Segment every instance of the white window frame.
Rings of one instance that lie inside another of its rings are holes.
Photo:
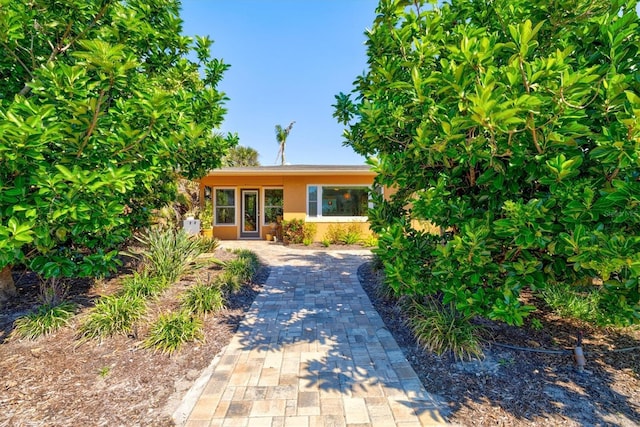
[[[266,191],[269,190],[281,190],[283,195],[282,197],[283,201],[282,210],[283,208],[283,215],[284,213],[284,188],[282,187],[275,186],[271,187],[263,187],[262,192],[262,216],[261,221],[263,226],[267,226],[275,224],[275,222],[271,223],[269,223],[265,222],[266,208],[267,210],[266,200],[267,202]],[[273,206],[268,206],[271,207],[275,207]]]
[[[237,226],[238,204],[238,191],[236,187],[213,187],[213,207],[214,211],[213,216],[215,226],[223,227],[226,226],[233,227]],[[217,190],[233,190],[234,194],[234,205],[225,205],[217,206]],[[223,208],[228,208],[233,207],[234,210],[233,221],[232,223],[219,223],[218,218],[217,211],[218,207]]]
[[[306,211],[306,222],[368,222],[368,216],[322,216],[322,187],[353,188],[359,188],[366,189],[369,193],[371,190],[371,186],[364,184],[351,184],[347,183],[335,184],[317,184],[315,183],[311,184],[307,184],[305,197]],[[317,216],[311,216],[309,212],[309,187],[317,187],[317,198],[316,203],[318,212]],[[371,202],[369,202],[369,206],[371,206]]]

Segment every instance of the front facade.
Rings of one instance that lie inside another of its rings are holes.
[[[247,239],[265,239],[268,234],[272,234],[278,216],[285,220],[300,219],[317,224],[316,240],[320,240],[331,224],[359,223],[363,234],[368,234],[367,211],[369,204],[369,192],[372,187],[375,174],[366,166],[325,166],[287,165],[279,166],[224,168],[211,172],[200,181],[201,196],[205,203],[211,203],[213,208],[213,236],[224,240]]]

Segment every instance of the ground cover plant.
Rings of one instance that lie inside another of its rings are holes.
[[[51,333],[68,324],[69,320],[73,317],[77,308],[75,304],[69,301],[65,301],[55,305],[45,303],[37,307],[36,311],[19,318],[15,322],[14,327],[15,335],[22,338],[33,339],[38,338],[39,336]]]
[[[202,341],[204,338],[203,323],[201,319],[186,311],[178,311],[160,315],[156,322],[152,326],[148,336],[142,345],[146,348],[151,348],[170,354],[180,349],[185,343],[197,341]]]
[[[426,389],[448,402],[448,421],[454,425],[469,426],[595,426],[599,425],[629,427],[638,425],[640,418],[640,327],[595,327],[590,323],[570,317],[559,317],[543,300],[536,303],[539,309],[526,319],[522,327],[510,326],[503,322],[477,318],[472,323],[464,322],[444,333],[430,332],[450,322],[441,309],[430,310],[430,305],[439,305],[439,300],[416,306],[421,310],[428,310],[423,319],[431,318],[422,330],[428,333],[421,337],[421,331],[410,327],[416,318],[414,310],[407,309],[408,296],[398,297],[388,294],[382,267],[374,260],[361,266],[358,271],[360,282]],[[460,360],[450,346],[439,355],[428,349],[424,337],[437,338],[432,344],[437,344],[447,337],[455,337],[458,343],[467,338],[477,339],[476,334],[469,335],[469,328],[482,328],[484,339],[481,343],[483,359]],[[576,345],[577,330],[582,332],[582,344],[588,361],[583,371],[576,366],[571,349]]]
[[[210,313],[215,313],[224,308],[224,296],[221,288],[215,284],[199,283],[188,289],[182,299],[182,306],[185,311],[197,315],[206,315]]]
[[[375,205],[368,215],[373,229],[379,236],[378,254],[384,264],[388,284],[401,294],[432,296],[462,312],[521,326],[540,299],[521,299],[524,292],[536,295],[566,287],[599,295],[594,308],[605,323],[623,325],[640,321],[640,112],[640,83],[637,71],[640,30],[635,1],[608,1],[572,0],[567,2],[518,0],[506,1],[457,0],[439,6],[427,1],[381,0],[371,30],[367,31],[368,71],[356,79],[353,93],[337,95],[335,117],[347,126],[345,142],[357,152],[369,157],[378,184],[398,190],[385,198],[373,193]],[[443,231],[438,236],[413,225],[418,221],[430,221]]]

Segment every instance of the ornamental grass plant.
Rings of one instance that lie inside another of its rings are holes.
[[[408,320],[409,327],[413,330],[419,345],[439,355],[449,352],[457,359],[464,360],[484,357],[481,345],[481,331],[480,327],[471,323],[472,316],[464,314],[457,310],[453,304],[442,304],[433,298],[428,298],[422,301],[410,300],[406,303],[409,315]]]
[[[127,293],[119,295],[104,296],[99,299],[92,311],[79,328],[79,337],[83,339],[100,338],[106,338],[117,334],[126,335],[131,334],[134,330],[135,323],[142,319],[146,312],[146,303],[145,298],[139,295]]]
[[[183,311],[162,314],[152,326],[149,335],[145,340],[143,344],[144,348],[151,348],[169,354],[179,350],[186,342],[201,341],[204,339],[203,323],[199,317],[195,316],[188,312],[183,310]]]
[[[69,320],[74,316],[77,308],[76,304],[68,301],[64,301],[56,305],[46,303],[39,306],[36,311],[19,318],[14,322],[14,326],[13,335],[20,338],[24,338],[33,340],[39,337],[53,332],[68,324]]]
[[[195,315],[205,315],[218,312],[224,308],[225,302],[223,293],[219,286],[215,284],[199,283],[188,289],[184,294],[182,298],[182,308],[186,311]]]

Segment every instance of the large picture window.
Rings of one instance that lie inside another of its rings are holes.
[[[283,216],[283,189],[265,189],[264,192],[264,219],[263,217],[264,224],[268,224],[275,223],[278,216]]]
[[[313,217],[362,217],[367,215],[369,200],[369,188],[364,186],[320,186],[312,185],[308,187],[308,216]]]
[[[235,225],[236,212],[235,201],[235,189],[215,189],[215,221],[216,225]]]

